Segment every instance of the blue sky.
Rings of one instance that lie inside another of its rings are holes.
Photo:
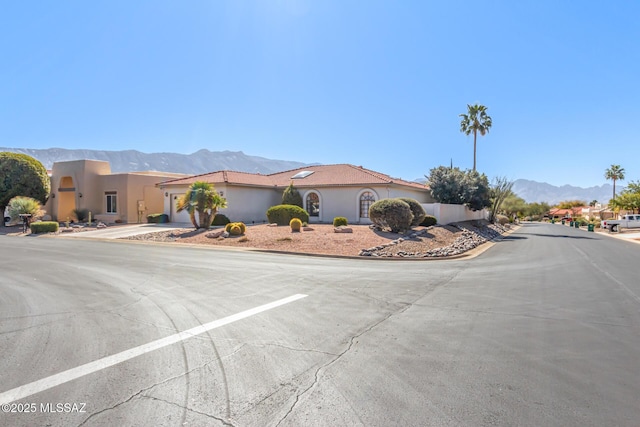
[[[238,151],[270,158],[323,163],[352,163],[405,179],[420,178],[432,168],[444,164],[472,168],[474,139],[459,132],[460,117],[468,103],[484,103],[493,119],[492,131],[478,142],[478,170],[492,177],[523,178],[563,185],[593,186],[605,183],[604,170],[613,163],[626,169],[627,181],[640,179],[640,142],[637,129],[640,100],[640,2],[472,1],[281,0],[263,1],[67,1],[61,2],[3,2],[0,22],[0,146],[16,148],[82,148],[190,153],[201,149]]]

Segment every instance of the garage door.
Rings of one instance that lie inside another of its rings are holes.
[[[170,221],[176,223],[191,223],[190,218],[188,212],[184,211],[178,213],[176,207],[177,202],[182,195],[182,193],[176,193],[170,195],[171,199],[171,216]]]

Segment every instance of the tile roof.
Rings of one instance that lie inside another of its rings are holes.
[[[232,171],[220,171],[179,179],[165,181],[160,185],[189,185],[196,181],[205,181],[215,184],[226,183],[230,184],[267,187],[287,187],[292,181],[296,187],[348,186],[361,185],[398,185],[412,187],[418,189],[426,189],[425,185],[415,182],[407,181],[358,166],[347,164],[337,164],[333,165],[320,165],[308,166],[267,175]],[[302,171],[311,171],[312,173],[303,178],[297,179],[291,177]]]

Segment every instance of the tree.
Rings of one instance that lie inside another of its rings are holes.
[[[589,204],[590,207],[595,207],[598,203],[598,201],[594,199],[595,200],[592,200]]]
[[[294,205],[303,208],[303,201],[302,197],[297,189],[293,185],[292,181],[289,186],[284,190],[282,198],[282,205]]]
[[[479,133],[483,136],[488,133],[492,125],[492,118],[487,115],[487,107],[477,104],[471,105],[467,104],[468,109],[467,114],[461,114],[458,116],[462,118],[460,125],[460,131],[469,136],[473,132],[474,140],[474,153],[473,170],[476,171],[476,158],[477,134]]]
[[[479,210],[490,205],[490,189],[488,180],[486,176],[475,171],[467,170],[463,172],[458,167],[454,168],[441,166],[430,170],[430,175],[426,176],[431,192],[433,198],[440,203],[453,204],[463,204],[473,210]]]
[[[630,210],[635,213],[637,209],[640,213],[640,181],[636,182],[631,181],[625,190],[623,190],[619,196],[611,200],[610,203],[611,207],[616,210],[624,209],[625,210]]]
[[[21,196],[34,198],[40,203],[45,204],[50,193],[50,179],[44,166],[37,160],[30,156],[24,154],[7,152],[0,152],[0,212],[4,214],[5,209],[8,205],[11,199],[17,196]]]
[[[576,207],[581,207],[586,205],[585,201],[579,200],[571,200],[567,201],[562,201],[556,206],[560,209],[570,209]]]
[[[616,165],[612,164],[610,168],[606,169],[605,174],[605,179],[613,181],[613,199],[617,198],[616,197],[616,180],[625,180],[625,172],[624,168],[621,168],[620,165]]]
[[[197,181],[192,184],[184,195],[178,200],[177,207],[177,212],[186,211],[189,213],[191,221],[196,229],[206,229],[210,228],[212,222],[219,209],[227,207],[226,199],[220,196],[212,184],[202,181]],[[196,213],[198,213],[198,219],[196,220]]]
[[[506,177],[497,177],[494,179],[494,183],[491,188],[490,198],[491,202],[490,211],[489,221],[494,222],[496,214],[498,214],[504,202],[508,197],[513,195],[512,186],[513,188],[513,181],[508,181]]]
[[[527,205],[526,201],[520,197],[512,193],[512,194],[506,197],[502,204],[501,208],[498,212],[503,211],[501,212],[510,217],[517,216],[515,217],[520,217],[524,216]]]

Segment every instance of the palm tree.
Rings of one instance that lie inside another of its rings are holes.
[[[492,125],[492,118],[486,114],[487,107],[478,104],[472,105],[467,104],[468,110],[467,114],[460,114],[459,117],[462,117],[460,131],[468,135],[473,132],[474,138],[474,155],[473,170],[476,171],[476,149],[477,135],[478,131],[483,137],[488,132]]]
[[[227,207],[226,199],[219,195],[212,184],[202,181],[197,181],[192,184],[184,195],[180,199],[177,204],[177,213],[184,210],[188,212],[192,223],[196,229],[202,228],[207,229],[210,227],[213,220],[219,209]],[[198,221],[196,221],[196,211],[198,214]]]
[[[605,178],[613,181],[613,199],[617,198],[616,197],[616,180],[625,180],[625,170],[618,165],[611,165],[611,167],[605,170]]]

